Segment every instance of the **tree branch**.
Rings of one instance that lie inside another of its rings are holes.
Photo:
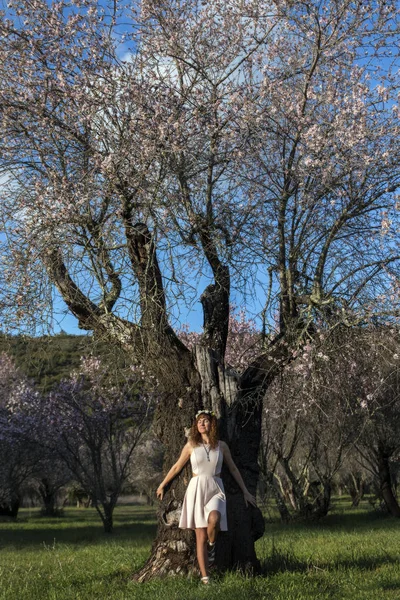
[[[102,220],[101,216],[97,222],[90,218],[87,223],[88,229],[92,237],[97,253],[97,259],[103,267],[111,284],[111,289],[107,291],[103,281],[99,281],[103,292],[103,300],[98,307],[108,314],[113,308],[121,293],[122,287],[121,280],[114,268],[109,251],[105,244],[101,228]]]
[[[154,240],[146,224],[141,222],[133,223],[133,206],[131,200],[124,197],[124,204],[123,219],[129,256],[139,287],[141,315],[141,329],[145,334],[145,352],[147,357],[153,360],[154,371],[165,376],[167,372],[172,381],[171,372],[187,381],[193,368],[191,353],[179,338],[169,324],[161,271],[159,267]]]
[[[110,313],[106,313],[83,293],[71,278],[63,261],[61,252],[57,249],[50,249],[43,253],[42,258],[50,279],[57,288],[71,312],[78,320],[80,329],[91,330],[105,339],[116,341],[120,345],[127,348],[139,358],[143,356],[143,346],[140,329],[137,325],[120,318]]]
[[[123,218],[124,218],[125,232],[128,243],[128,251],[132,266],[139,285],[141,316],[141,322],[142,326],[150,329],[168,326],[166,303],[161,274],[157,258],[154,240],[146,224],[140,222],[134,223],[132,219],[132,211],[126,202]]]

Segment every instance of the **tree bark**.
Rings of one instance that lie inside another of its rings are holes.
[[[379,480],[380,486],[380,491],[386,506],[391,515],[398,518],[400,517],[400,507],[393,493],[392,484],[392,480],[390,471],[389,460],[391,453],[386,451],[382,445],[379,445],[377,451]]]
[[[56,515],[56,490],[52,489],[47,480],[44,478],[39,481],[39,492],[43,502],[43,514],[51,517]]]
[[[6,504],[1,504],[0,507],[0,516],[11,517],[9,518],[16,519],[17,517],[20,505],[20,500],[19,498],[15,498],[15,499]]]
[[[163,500],[159,503],[159,507],[157,512],[158,526],[157,534],[153,544],[149,558],[141,570],[134,575],[134,580],[141,582],[149,580],[154,577],[179,574],[188,575],[196,572],[197,568],[194,535],[192,531],[179,529],[178,526],[184,494],[191,475],[189,463],[183,470],[166,488]],[[200,382],[196,379],[194,369],[192,385],[176,388],[175,392],[163,393],[155,415],[154,428],[157,435],[164,445],[165,449],[164,462],[164,474],[174,464],[187,440],[185,436],[185,428],[190,427],[195,411],[200,408],[201,394]]]
[[[286,505],[285,500],[277,482],[274,473],[271,471],[267,471],[267,481],[271,488],[272,493],[274,497],[276,505],[280,515],[281,521],[285,523],[289,522],[291,518],[291,514]]]
[[[112,533],[113,531],[113,514],[114,508],[115,507],[110,504],[105,504],[103,508],[104,510],[103,521],[104,529],[105,533]]]

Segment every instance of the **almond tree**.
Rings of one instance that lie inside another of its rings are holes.
[[[43,504],[43,510],[46,515],[53,517],[56,513],[56,501],[57,491],[70,480],[71,475],[59,460],[54,452],[37,444],[35,439],[31,435],[34,422],[30,418],[26,419],[24,414],[20,410],[21,405],[37,406],[39,396],[33,385],[15,365],[12,359],[3,352],[0,357],[0,514],[16,517],[18,513],[21,500],[28,486],[35,489]],[[44,436],[45,432],[41,430],[40,437]]]
[[[41,446],[36,450],[39,450],[40,460],[36,465],[35,471],[32,478],[29,482],[31,490],[35,493],[40,500],[42,507],[41,511],[43,515],[50,517],[56,517],[60,515],[60,497],[67,486],[72,480],[72,475],[65,464],[54,451],[47,451]]]
[[[333,480],[340,470],[352,476],[353,499],[356,503],[366,471],[373,475],[379,495],[392,515],[399,518],[400,512],[394,489],[394,465],[400,454],[400,442],[398,434],[400,419],[400,354],[398,329],[381,326],[347,329],[339,328],[327,336],[319,335],[312,345],[308,343],[300,357],[286,368],[281,379],[273,384],[266,403],[264,433],[269,444],[269,451],[266,462],[278,481],[285,480],[289,498],[296,513],[302,516],[324,516],[328,510]],[[315,496],[310,498],[310,484],[311,480],[318,481],[318,486],[314,486]],[[358,483],[354,473],[361,479]]]
[[[338,334],[336,329],[327,336],[323,333],[316,334],[314,341],[305,345],[296,360],[290,363],[270,387],[264,403],[262,469],[272,488],[282,520],[289,520],[292,515],[313,519],[326,516],[329,510],[334,481],[348,456],[355,455],[354,445],[364,424],[355,413],[357,406],[355,393],[362,382],[348,374],[348,360],[355,364],[358,359],[356,347],[347,339],[347,329]],[[346,347],[346,363],[343,356],[343,347]]]
[[[36,471],[38,462],[40,458],[36,448],[31,444],[27,444],[21,435],[21,421],[18,415],[12,409],[14,399],[31,389],[22,373],[18,370],[10,357],[3,353],[0,357],[0,514],[16,518],[23,495],[23,489],[28,480]]]
[[[37,323],[49,311],[55,287],[81,327],[110,344],[121,345],[135,361],[144,362],[158,380],[163,397],[158,406],[155,428],[166,448],[165,467],[169,468],[184,443],[184,430],[199,407],[213,407],[250,492],[256,492],[262,397],[294,348],[313,335],[316,318],[328,325],[358,322],[378,312],[393,312],[391,296],[398,300],[398,274],[396,193],[399,177],[398,78],[396,41],[399,14],[396,2],[258,0],[206,1],[144,0],[128,8],[121,2],[96,4],[91,0],[64,0],[54,4],[41,0],[11,0],[2,16],[0,59],[1,163],[3,171],[2,217],[7,234],[2,240],[1,306],[5,325]],[[186,572],[193,561],[193,535],[177,530],[177,519],[184,491],[184,476],[174,481],[160,508],[160,526],[151,556],[138,579],[162,573]],[[263,349],[238,376],[224,366],[231,298],[239,293],[262,307]],[[246,510],[236,487],[229,485],[230,526],[222,565],[257,565],[251,532],[252,510]],[[204,325],[201,340],[190,351],[173,330],[179,306],[190,305],[200,296]]]
[[[398,433],[400,425],[400,353],[399,334],[398,330],[383,328],[371,332],[370,336],[360,340],[356,337],[354,346],[357,352],[357,358],[351,362],[353,369],[352,378],[358,377],[360,383],[357,396],[358,404],[358,418],[360,422],[360,432],[355,444],[360,464],[372,474],[377,485],[378,495],[383,501],[388,512],[395,517],[400,517],[400,509],[395,489],[395,473],[400,454],[400,443]]]
[[[153,407],[154,396],[150,390],[151,377],[146,385],[139,376],[141,369],[132,369],[131,376],[124,383],[112,381],[109,371],[97,358],[83,359],[80,372],[72,375],[70,379],[62,381],[48,396],[21,397],[15,405],[15,410],[25,422],[25,428],[21,436],[35,446],[54,456],[54,464],[60,461],[88,495],[102,521],[106,533],[113,531],[113,512],[124,485],[133,469],[133,452],[148,424]]]
[[[317,401],[318,390],[322,387],[330,392],[334,404],[338,398],[346,399],[347,408],[351,410],[350,427],[353,431],[354,445],[352,456],[358,460],[361,466],[372,474],[375,481],[379,496],[383,501],[389,513],[400,518],[400,508],[396,497],[394,481],[395,464],[400,456],[400,443],[398,433],[400,425],[400,351],[398,328],[376,326],[353,331],[337,338],[332,346],[329,360],[315,381],[311,395]]]

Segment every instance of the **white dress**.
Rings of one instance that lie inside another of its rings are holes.
[[[227,532],[226,500],[223,483],[219,475],[221,471],[223,459],[223,454],[218,445],[215,449],[210,448],[208,455],[203,445],[194,447],[190,457],[193,475],[187,488],[182,507],[182,511],[179,524],[180,528],[188,529],[203,528],[207,527],[208,521],[208,517],[211,511],[215,510],[221,513],[220,529]]]

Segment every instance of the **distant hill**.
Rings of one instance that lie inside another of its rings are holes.
[[[29,378],[35,381],[41,390],[48,391],[58,382],[69,375],[79,365],[81,356],[90,352],[91,338],[87,336],[70,335],[64,333],[54,336],[32,337],[22,336],[0,336],[0,352],[5,352],[14,358],[17,365]]]
[[[91,335],[83,336],[61,333],[54,336],[32,337],[22,336],[7,336],[0,334],[0,352],[5,352],[14,358],[17,366],[31,379],[35,381],[38,386],[43,392],[47,392],[63,379],[69,376],[72,371],[79,367],[81,356],[96,355],[109,358],[110,364],[114,364],[117,357],[121,360],[121,353],[115,348],[102,344],[96,343]]]

